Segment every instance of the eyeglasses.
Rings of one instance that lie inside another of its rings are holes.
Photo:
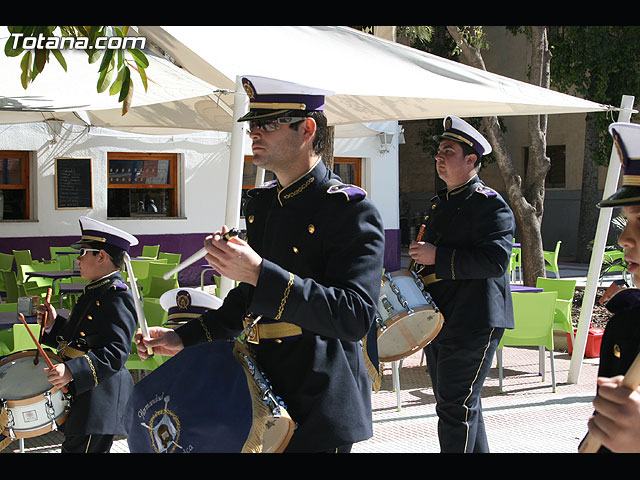
[[[85,248],[80,248],[79,250],[80,252],[79,257],[85,256],[84,255],[88,252],[97,252],[101,251],[99,249]]]
[[[279,129],[281,125],[286,124],[293,124],[298,123],[302,121],[308,117],[278,117],[278,118],[263,120],[255,120],[249,121],[249,129],[246,133],[250,135],[252,130],[255,128],[267,132],[271,132]]]

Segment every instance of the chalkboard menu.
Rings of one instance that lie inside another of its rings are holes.
[[[92,185],[92,165],[91,158],[56,158],[55,163],[55,187],[56,209],[76,209],[93,208]]]

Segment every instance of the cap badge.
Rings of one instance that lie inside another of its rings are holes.
[[[184,310],[188,309],[190,307],[191,303],[191,299],[190,294],[186,291],[179,291],[176,297],[176,304],[179,309]]]

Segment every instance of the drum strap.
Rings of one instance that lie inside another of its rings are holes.
[[[424,276],[419,274],[418,275],[422,282],[424,286],[431,285],[429,284],[435,283],[441,280],[436,277],[435,273],[431,274],[429,274]]]
[[[299,326],[285,322],[275,322],[271,323],[257,322],[250,317],[246,317],[244,321],[245,328],[250,327],[247,339],[247,342],[257,344],[262,340],[275,340],[289,338],[298,336],[302,334],[302,330]]]

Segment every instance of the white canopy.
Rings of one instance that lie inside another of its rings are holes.
[[[337,92],[327,99],[327,114],[330,124],[339,125],[398,120],[441,118],[450,114],[462,117],[496,115],[518,115],[572,113],[605,110],[609,107],[473,68],[345,27],[325,26],[138,26],[139,34],[147,39],[147,49],[153,44],[182,68],[177,68],[161,57],[149,54],[151,64],[147,71],[150,82],[149,92],[145,93],[136,75],[133,108],[123,117],[116,97],[96,93],[97,65],[89,65],[83,52],[65,51],[69,68],[67,73],[53,59],[26,92],[20,85],[19,59],[0,56],[0,123],[19,123],[41,120],[52,115],[37,112],[56,112],[55,117],[73,123],[82,123],[78,116],[91,125],[141,133],[185,133],[201,130],[231,131],[234,98],[245,93],[234,88],[238,75],[252,74],[282,79]],[[0,27],[0,41],[3,45],[8,33],[6,27]]]
[[[89,64],[87,54],[79,50],[66,50],[64,55],[67,66],[67,71],[52,57],[48,65],[25,90],[20,83],[20,58],[12,58],[0,53],[0,123],[19,123],[40,122],[47,119],[58,119],[72,124],[105,126],[103,121],[96,112],[105,112],[115,127],[128,121],[122,114],[117,95],[97,92],[98,64]],[[131,109],[154,106],[195,97],[201,97],[213,93],[216,88],[179,68],[167,60],[150,52],[146,52],[150,63],[147,70],[148,80],[148,89],[146,93],[138,74],[133,71],[134,93]],[[9,36],[6,26],[0,26],[0,44],[3,48]]]
[[[177,63],[191,73],[213,85],[233,91],[237,76],[249,74],[282,79],[335,92],[326,102],[327,116],[331,125],[397,120],[443,118],[450,113],[462,117],[497,115],[517,115],[571,113],[606,110],[605,106],[477,69],[345,27],[305,26],[140,26],[138,32],[159,47]],[[234,98],[230,95],[220,98],[230,109]],[[229,130],[229,124],[221,128]]]

